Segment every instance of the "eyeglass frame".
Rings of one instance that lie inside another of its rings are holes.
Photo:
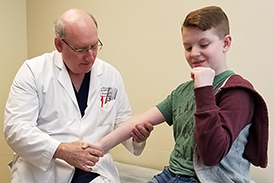
[[[88,52],[89,50],[93,50],[93,52],[97,45],[97,50],[94,51],[100,51],[102,49],[103,45],[103,44],[99,38],[98,41],[98,42],[93,45],[89,48],[83,49],[77,49],[77,50],[75,49],[71,46],[63,39],[61,39],[71,50],[75,52],[75,53],[81,55],[79,54],[84,54]]]

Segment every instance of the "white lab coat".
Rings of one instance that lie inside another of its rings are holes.
[[[74,167],[59,159],[53,159],[54,152],[61,142],[86,141],[84,142],[94,143],[113,130],[120,124],[130,117],[131,113],[130,105],[128,99],[121,76],[117,70],[109,64],[97,58],[91,70],[89,94],[88,95],[88,102],[85,114],[82,119],[72,84],[60,53],[56,51],[51,52],[24,62],[16,75],[12,85],[6,105],[4,127],[4,135],[10,147],[15,151],[11,171],[12,183],[66,183],[70,182],[74,172]],[[94,168],[94,172],[98,172],[101,176],[100,179],[116,183],[120,182],[116,168],[115,169],[111,155],[108,153],[98,162]],[[127,142],[127,148],[135,154],[140,154],[144,147],[144,143],[139,145]]]

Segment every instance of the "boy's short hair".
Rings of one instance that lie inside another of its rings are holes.
[[[183,27],[197,27],[202,30],[205,31],[210,29],[212,28],[216,29],[214,31],[219,38],[221,39],[225,37],[227,35],[229,35],[229,22],[228,18],[224,12],[220,7],[214,6],[209,6],[191,12],[187,15],[183,23],[183,25],[181,29],[183,32]]]

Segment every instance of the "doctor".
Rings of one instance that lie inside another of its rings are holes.
[[[65,183],[72,182],[76,183],[89,182],[110,182],[119,183],[119,177],[111,156],[108,152],[104,155],[101,151],[92,148],[82,149],[84,142],[94,143],[112,131],[131,116],[131,109],[121,76],[117,70],[109,64],[97,58],[97,52],[104,46],[98,37],[97,24],[93,16],[81,10],[75,9],[69,9],[54,23],[56,37],[54,41],[56,50],[51,53],[47,53],[32,59],[25,61],[14,78],[6,105],[4,125],[4,134],[8,143],[15,153],[11,164],[11,183],[27,183]],[[125,141],[124,145],[135,155],[139,155],[144,148],[146,140],[153,128],[149,122],[145,127],[139,126],[129,141]]]

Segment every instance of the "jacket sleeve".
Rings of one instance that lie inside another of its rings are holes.
[[[212,86],[207,86],[199,88],[194,89],[197,110],[196,108],[195,117],[196,125],[194,134],[199,154],[203,161],[205,165],[209,166],[213,166],[219,163],[226,155],[229,151],[234,141],[237,137],[242,129],[251,122],[253,114],[254,104],[251,94],[246,89],[238,88],[223,90],[216,97],[216,102]]]
[[[37,126],[37,122],[39,111],[39,103],[35,80],[34,76],[30,68],[25,62],[19,70],[15,78],[11,87],[8,99],[6,104],[4,124],[4,134],[7,142],[10,146],[18,155],[22,157],[27,161],[45,171],[48,169],[53,159],[52,159],[54,152],[61,142],[59,142],[40,130]]]

